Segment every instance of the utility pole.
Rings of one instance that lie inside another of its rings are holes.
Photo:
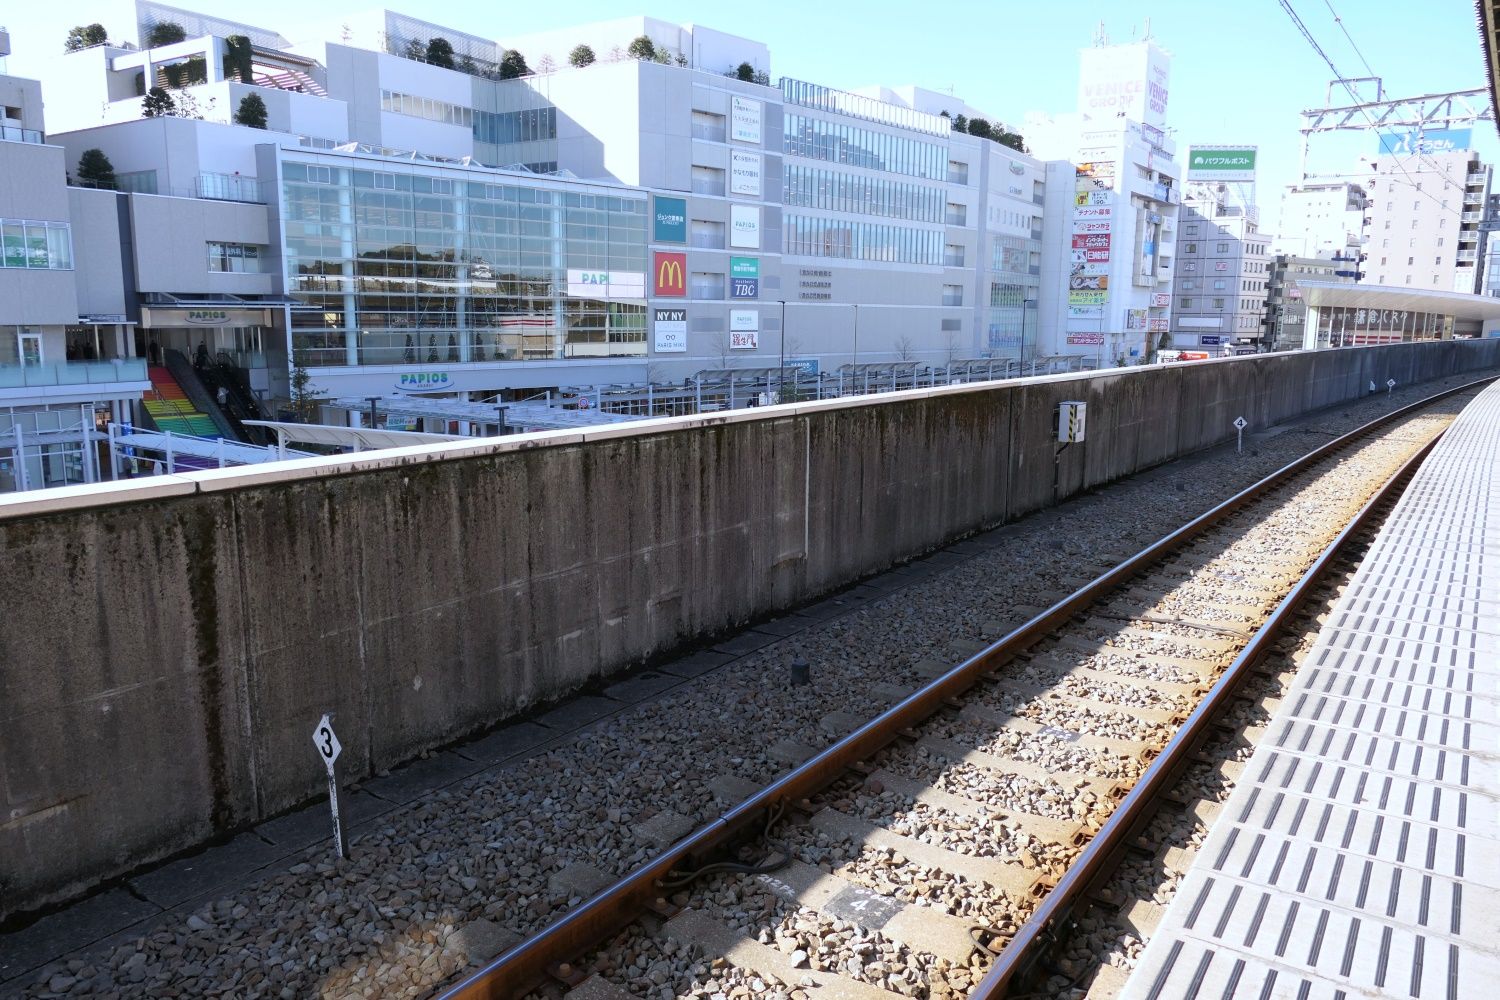
[[[785,300],[778,300],[781,310],[778,361],[778,380],[777,403],[781,401],[784,385],[784,360],[785,338]]]

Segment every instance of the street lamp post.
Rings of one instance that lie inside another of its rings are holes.
[[[777,300],[781,308],[780,317],[780,331],[778,361],[778,382],[777,403],[781,402],[784,386],[784,361],[785,339],[785,300]]]
[[[1020,350],[1021,358],[1020,358],[1023,370],[1026,362],[1026,319],[1027,311],[1034,305],[1036,300],[1030,299],[1023,299],[1023,306],[1021,328],[1021,346]]]
[[[854,314],[853,331],[853,365],[857,366],[858,362],[858,303],[853,303]]]

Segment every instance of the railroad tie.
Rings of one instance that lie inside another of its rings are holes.
[[[1156,743],[1102,737],[1065,731],[1018,716],[970,703],[960,711],[960,717],[992,729],[1008,731],[1060,740],[1079,747],[1130,758],[1141,759],[1160,748]]]
[[[567,992],[566,997],[570,1000],[634,1000],[633,995],[623,988],[597,975],[592,975]]]
[[[926,952],[954,964],[962,964],[973,951],[974,943],[970,930],[973,920],[952,915],[932,907],[904,903],[834,874],[830,874],[798,861],[792,861],[772,874],[754,876],[755,880],[784,900],[818,912],[826,917],[854,924],[869,932],[876,932],[917,952]]]
[[[969,748],[956,742],[933,736],[923,736],[915,744],[951,763],[963,763],[1001,774],[1013,775],[1044,783],[1051,782],[1075,790],[1075,794],[1092,791],[1102,801],[1107,801],[1116,782],[1084,773],[1050,769],[1039,763],[1008,758]]]
[[[871,780],[879,782],[888,790],[907,797],[918,803],[988,822],[1016,819],[1022,823],[1027,833],[1045,842],[1060,844],[1075,844],[1084,828],[1079,821],[1043,816],[1016,809],[998,809],[957,794],[935,788],[922,781],[882,770],[878,770],[871,775]]]
[[[1026,899],[1036,895],[1039,878],[1038,873],[1019,864],[989,858],[960,854],[949,849],[892,832],[869,821],[829,807],[814,814],[809,822],[813,828],[839,838],[847,838],[867,848],[892,850],[921,866],[940,870],[977,884],[987,884],[1016,899]]]
[[[810,979],[817,988],[817,1000],[892,1000],[893,994],[880,988],[826,971],[815,971],[794,965],[788,955],[726,926],[699,909],[686,909],[665,924],[664,934],[681,945],[690,945],[709,955],[718,955],[739,969],[767,978],[774,978],[790,985]]]

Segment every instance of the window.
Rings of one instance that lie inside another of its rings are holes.
[[[691,298],[696,299],[723,300],[724,296],[724,273],[695,272],[690,275],[689,292]]]
[[[1408,266],[1410,266],[1414,264],[1414,257],[1409,256],[1408,259]]]
[[[1384,228],[1388,230],[1391,228],[1391,220],[1387,219],[1384,223]]]
[[[1224,290],[1226,287],[1226,281],[1223,279],[1215,279],[1213,286],[1214,290]]]
[[[1437,247],[1442,247],[1444,244],[1444,237],[1438,237],[1436,243]]]
[[[1185,309],[1189,309],[1193,308],[1193,299],[1190,297],[1185,297],[1180,300],[1180,308]]]
[[[1196,279],[1184,279],[1181,286],[1186,290],[1191,290],[1196,289],[1197,285]]]
[[[1229,246],[1227,242],[1221,242],[1217,244],[1217,253],[1223,253],[1228,252]]]
[[[942,305],[947,306],[963,306],[963,287],[960,285],[955,285],[943,284],[942,301]]]
[[[1410,285],[1412,284],[1412,276],[1409,274],[1405,276],[1405,284]]]
[[[1435,266],[1441,267],[1443,263],[1442,256],[1435,257]]]
[[[954,244],[947,244],[945,248],[944,265],[951,267],[963,267],[965,258],[965,249],[962,245]]]
[[[959,226],[963,226],[967,225],[966,206],[954,203],[947,203],[946,214],[946,221],[948,225]]]
[[[1416,201],[1413,205],[1413,210],[1418,212],[1421,208],[1421,201]]]
[[[1414,219],[1411,223],[1411,228],[1414,229],[1418,228],[1418,224],[1419,220]]]
[[[212,272],[245,273],[260,273],[262,255],[260,246],[234,243],[207,242],[208,270]]]
[[[1434,284],[1438,284],[1440,280],[1439,275],[1435,274],[1432,279]]]
[[[693,138],[722,142],[726,139],[725,122],[725,116],[702,111],[694,110],[692,114],[691,129]]]
[[[1382,240],[1382,248],[1388,248],[1390,243],[1389,239],[1387,238]]]
[[[0,267],[9,268],[48,269],[71,270],[73,266],[70,224],[64,223],[0,219],[0,247],[4,247],[0,259]]]
[[[1199,226],[1196,224],[1190,224],[1184,227],[1184,234],[1187,236],[1195,237],[1199,235]]]
[[[1223,310],[1225,303],[1225,298],[1214,298],[1212,301],[1213,308]]]
[[[1385,205],[1385,211],[1390,212],[1393,210],[1393,203],[1389,201]]]
[[[947,179],[949,183],[964,185],[968,185],[968,164],[950,160],[948,163],[948,174]]]

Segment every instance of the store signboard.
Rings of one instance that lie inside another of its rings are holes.
[[[685,353],[687,349],[687,310],[683,308],[655,308],[653,314],[654,349],[658,353]]]
[[[758,153],[736,149],[731,151],[729,187],[731,194],[738,194],[758,198],[762,195],[762,156]]]
[[[752,330],[748,331],[730,331],[730,350],[758,350],[758,331]]]
[[[731,256],[730,261],[730,278],[743,278],[758,279],[760,275],[759,258],[754,257]]]
[[[1409,156],[1467,150],[1472,148],[1472,129],[1428,129],[1426,130],[1383,134],[1379,136],[1379,155]]]
[[[1090,345],[1095,346],[1104,344],[1104,334],[1095,332],[1097,333],[1071,333],[1067,335],[1067,343],[1070,345]]]
[[[653,287],[654,295],[658,297],[686,297],[686,253],[659,252],[654,253],[654,283]]]
[[[730,137],[733,141],[759,145],[762,141],[762,103],[746,97],[733,96],[731,100],[731,116]]]
[[[672,197],[654,196],[653,242],[683,244],[687,243],[687,205],[685,199]]]
[[[735,248],[760,249],[760,210],[758,206],[732,205],[730,212],[730,246]]]
[[[630,300],[641,300],[645,298],[645,274],[641,272],[629,272],[569,269],[567,273],[567,293],[568,297],[601,299],[613,301]]]
[[[751,331],[758,330],[759,309],[732,309],[730,313],[730,331]]]

